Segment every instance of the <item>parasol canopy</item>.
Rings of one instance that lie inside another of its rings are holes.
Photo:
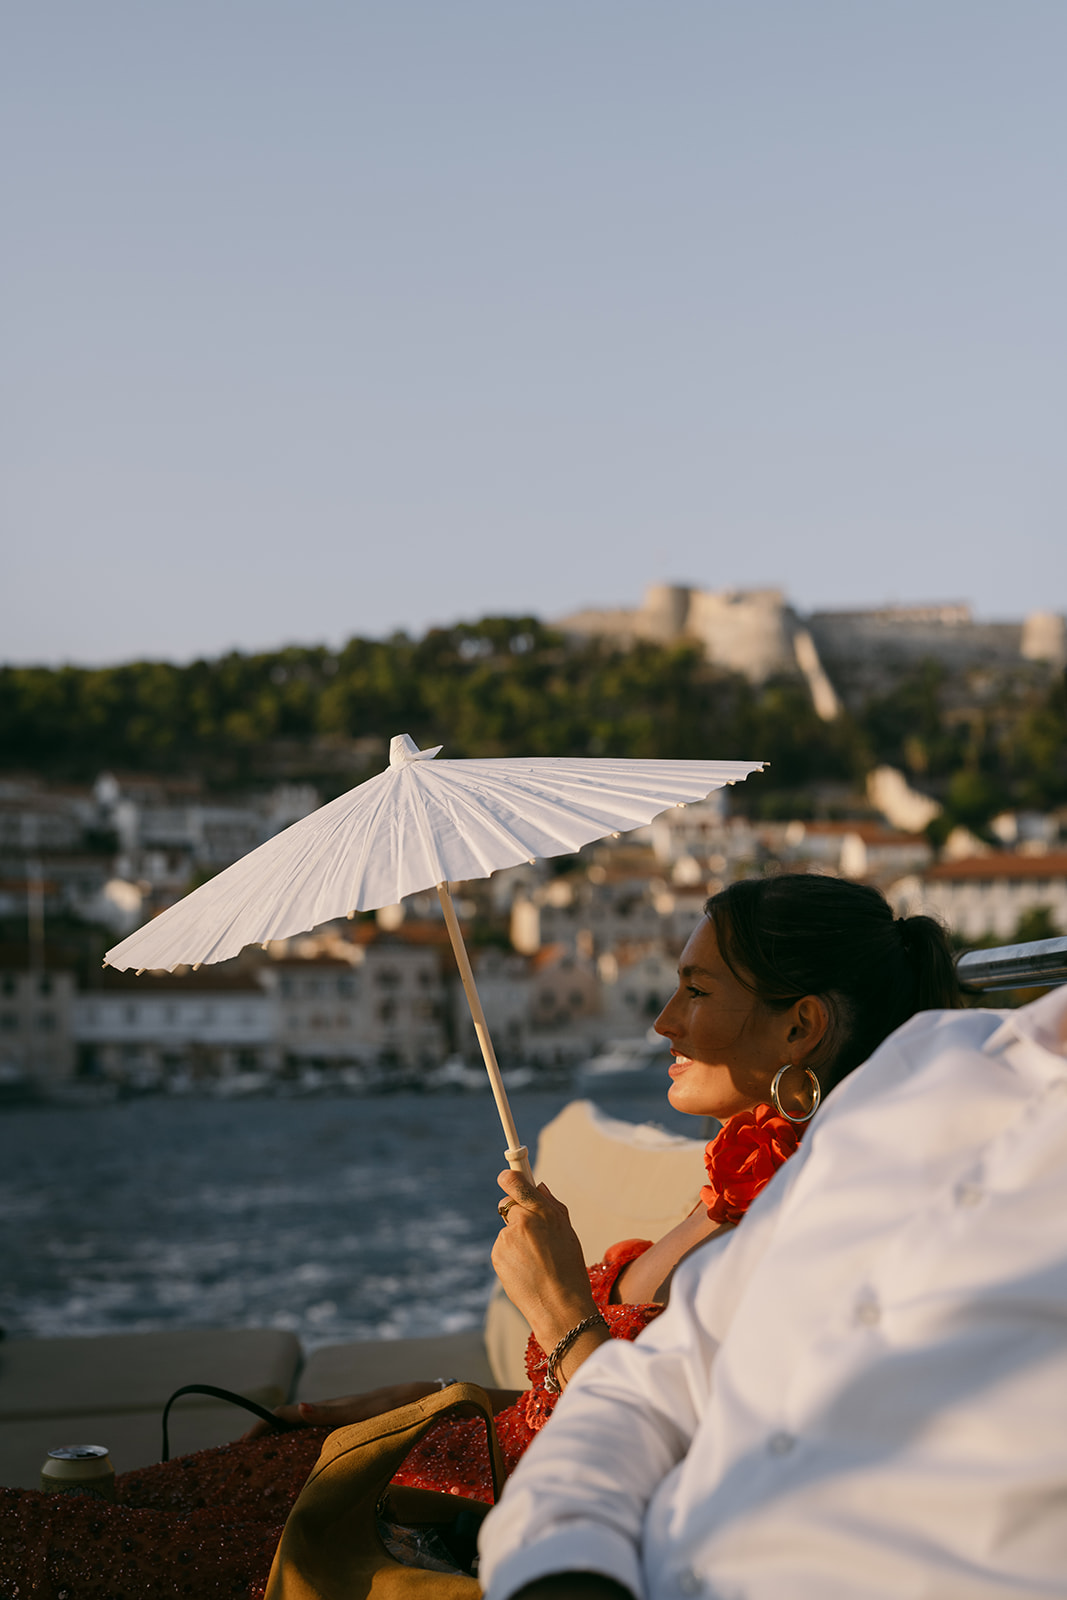
[[[283,939],[361,910],[374,910],[437,886],[499,1108],[506,1103],[484,1022],[448,888],[449,883],[490,876],[494,870],[575,851],[596,839],[642,826],[665,809],[697,800],[762,768],[758,761],[525,758],[434,760],[442,746],[420,750],[408,734],[391,740],[389,767],[269,840],[108,951],[104,962],[120,969],[164,969],[224,961],[249,945]],[[518,1148],[512,1125],[504,1124],[511,1146]]]

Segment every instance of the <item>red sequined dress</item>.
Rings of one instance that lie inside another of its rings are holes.
[[[285,1520],[317,1458],[329,1429],[310,1428],[227,1445],[119,1476],[115,1506],[94,1497],[0,1488],[0,1600],[217,1600],[260,1600]],[[443,1417],[409,1457],[397,1481],[491,1501],[488,1458],[483,1425],[476,1421]],[[531,1337],[525,1362],[533,1387],[496,1418],[508,1472],[553,1410],[555,1398],[544,1389],[545,1355]],[[624,1241],[589,1271],[593,1294],[615,1337],[632,1338],[663,1308],[658,1305],[608,1305],[608,1298],[621,1269],[648,1247],[648,1241]]]

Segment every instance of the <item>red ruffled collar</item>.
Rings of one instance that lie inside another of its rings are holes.
[[[780,1166],[797,1150],[803,1129],[781,1116],[769,1105],[764,1104],[728,1119],[715,1139],[706,1146],[705,1159],[709,1182],[700,1192],[712,1221],[732,1224],[737,1223]]]

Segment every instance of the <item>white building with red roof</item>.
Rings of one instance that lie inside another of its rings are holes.
[[[937,917],[966,941],[976,941],[991,935],[1006,942],[1013,937],[1023,914],[1045,907],[1055,927],[1067,931],[1067,850],[1034,854],[995,851],[983,856],[939,862],[922,873],[901,878],[888,893],[899,914],[928,914]]]

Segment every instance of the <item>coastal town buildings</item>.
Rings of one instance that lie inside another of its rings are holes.
[[[96,989],[78,994],[72,1006],[71,1032],[77,1055],[77,1075],[82,1081],[121,1084],[142,1092],[168,1086],[173,1092],[231,1080],[241,1074],[274,1074],[279,1067],[278,1034],[271,997],[250,973],[208,972],[165,975],[107,972]]]
[[[260,982],[274,1001],[277,1045],[288,1073],[345,1071],[352,1086],[372,1080],[377,1069],[401,1068],[428,1071],[442,1060],[449,1042],[446,1018],[447,996],[441,961],[436,948],[407,945],[393,939],[372,946],[333,940],[330,948],[347,950],[342,960],[329,955],[271,961],[261,969]]]
[[[68,915],[107,927],[121,936],[181,896],[191,886],[227,866],[315,808],[320,798],[310,785],[280,784],[265,793],[226,803],[206,797],[201,784],[188,780],[105,773],[90,787],[48,785],[35,777],[0,779],[0,918],[19,914],[31,884],[38,884],[47,918]]]
[[[883,824],[867,821],[796,821],[786,823],[781,846],[782,861],[789,864],[818,863],[845,878],[874,882],[883,887],[905,873],[926,867],[933,859],[933,849],[925,836],[888,828]]]
[[[964,941],[980,941],[990,937],[1002,942],[1011,941],[1024,918],[1039,911],[1046,914],[1053,929],[1067,932],[1067,851],[1061,850],[1035,854],[991,851],[980,856],[938,862],[920,874],[907,875],[893,886],[890,897],[900,914],[930,914],[947,925]]]
[[[435,893],[416,894],[403,904],[255,949],[217,968],[140,976],[52,960],[48,930],[65,927],[77,951],[95,938],[98,953],[119,936],[314,803],[313,791],[289,787],[227,804],[186,786],[104,776],[94,787],[74,791],[21,779],[0,788],[0,919],[23,930],[19,959],[0,958],[0,1085],[25,1080],[52,1094],[66,1085],[93,1090],[243,1093],[278,1084],[302,1092],[333,1084],[360,1091],[387,1085],[460,1082],[479,1055]],[[502,1066],[547,1073],[576,1065],[619,1040],[641,1041],[673,985],[677,954],[709,896],[737,878],[791,871],[818,872],[876,884],[900,913],[925,912],[942,919],[961,944],[1012,940],[1021,926],[1067,931],[1067,814],[1019,811],[1000,813],[980,835],[961,827],[937,834],[938,808],[890,768],[880,768],[864,793],[833,800],[840,814],[765,820],[732,812],[728,792],[664,812],[645,828],[591,845],[573,857],[525,864],[455,889],[482,998]]]
[[[75,1029],[73,1025],[76,996],[75,978],[68,971],[14,970],[0,970],[0,1081],[31,1080],[48,1089],[67,1081],[75,1069]]]

